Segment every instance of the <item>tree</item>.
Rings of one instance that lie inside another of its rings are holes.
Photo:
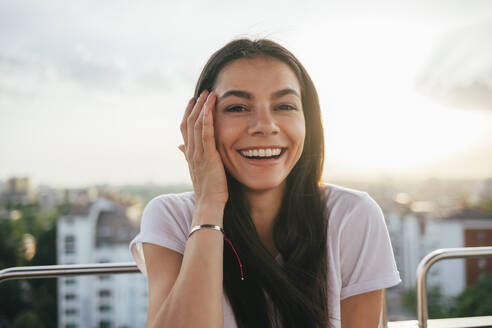
[[[484,276],[473,286],[466,289],[460,294],[456,298],[455,306],[451,308],[450,315],[453,317],[483,316],[492,315],[492,274]]]
[[[31,311],[27,310],[29,311],[24,311],[19,314],[16,318],[13,323],[13,328],[44,328],[45,326],[41,320],[35,312]]]
[[[455,297],[449,297],[443,296],[439,286],[430,288],[427,293],[428,313],[430,318],[435,319],[440,318],[482,316],[492,315],[492,273],[483,277],[473,286],[467,288]],[[416,289],[410,289],[402,296],[402,304],[416,315],[417,302]]]
[[[56,264],[56,220],[59,215],[57,210],[43,215],[36,204],[11,206],[11,209],[18,209],[21,213],[21,218],[13,221],[9,219],[0,219],[0,270],[9,267],[31,265],[47,265]],[[35,279],[33,280],[20,280],[10,281],[0,284],[0,327],[49,327],[57,327],[57,286],[56,279]],[[33,235],[36,241],[37,249],[35,256],[30,260],[26,259],[22,251],[23,237],[27,233]]]
[[[490,199],[482,202],[479,206],[483,211],[490,215],[492,215],[492,199]]]
[[[6,267],[18,265],[22,260],[19,247],[21,243],[23,232],[21,231],[17,231],[12,223],[7,219],[0,219],[0,269],[6,268]]]
[[[449,305],[453,301],[448,297],[443,296],[440,286],[434,286],[428,289],[427,294],[428,316],[433,319],[444,318],[449,317]],[[405,292],[402,297],[402,302],[405,307],[409,310],[416,316],[417,306],[417,296],[416,287]]]
[[[20,251],[20,246],[22,242],[22,237],[23,233],[22,225],[16,224],[7,219],[0,219],[0,270],[10,267],[22,265],[24,264],[24,260]],[[22,290],[20,281],[8,281],[0,284],[0,313],[2,320],[10,321],[14,319],[20,308],[24,308],[25,304],[21,296],[23,294],[19,291]]]

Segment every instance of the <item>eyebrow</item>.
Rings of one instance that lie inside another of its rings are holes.
[[[241,90],[229,90],[220,96],[217,102],[219,102],[228,97],[233,96],[250,100],[254,98],[253,94],[249,92]],[[290,88],[286,88],[281,90],[274,92],[271,96],[272,99],[276,99],[289,94],[292,94],[300,98],[300,96],[296,90]]]

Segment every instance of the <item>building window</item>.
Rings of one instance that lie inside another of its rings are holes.
[[[69,316],[76,315],[78,313],[77,309],[71,308],[69,308],[65,310],[65,315]]]
[[[99,328],[111,328],[111,321],[107,321],[103,320],[104,321],[100,321],[99,324]]]
[[[99,311],[102,312],[107,312],[111,311],[111,306],[107,305],[100,305],[99,307]]]
[[[110,297],[111,295],[111,291],[106,289],[102,290],[99,291],[99,296],[102,297]]]
[[[97,277],[99,278],[97,279],[102,280],[111,280],[111,276],[109,275],[101,275]]]
[[[64,285],[72,285],[76,283],[76,279],[72,278],[68,278],[70,279],[66,279],[64,283],[66,284]]]
[[[71,235],[67,235],[64,240],[64,244],[65,254],[71,254],[75,253],[75,236]]]
[[[65,300],[72,300],[76,299],[76,295],[74,294],[66,294],[65,296]]]
[[[65,326],[65,328],[77,328],[77,325],[74,323],[67,323]]]

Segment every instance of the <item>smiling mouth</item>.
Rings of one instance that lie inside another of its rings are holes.
[[[277,147],[279,148],[254,149],[244,150],[238,150],[239,153],[244,157],[248,159],[266,160],[271,159],[276,159],[282,156],[282,155],[287,149],[288,148],[283,148]]]

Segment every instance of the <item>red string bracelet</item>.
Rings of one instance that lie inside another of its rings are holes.
[[[203,225],[194,226],[191,230],[189,234],[188,238],[196,231],[203,228],[208,228],[216,230],[222,232],[224,238],[229,245],[230,245],[234,252],[237,258],[239,265],[241,273],[241,280],[244,280],[244,276],[243,271],[242,264],[238,254],[234,247],[232,243],[225,235],[223,228],[217,225],[209,224],[201,224]]]

